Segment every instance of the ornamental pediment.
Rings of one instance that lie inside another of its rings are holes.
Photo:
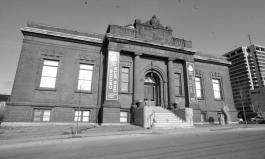
[[[151,16],[153,17],[149,20],[145,22],[141,22],[141,20],[137,19],[135,20],[134,24],[130,25],[122,26],[114,25],[110,25],[107,31],[107,33],[109,33],[115,35],[123,36],[124,37],[142,41],[161,44],[171,46],[185,48],[192,48],[192,42],[186,40],[173,37],[172,33],[173,31],[170,26],[165,26],[161,24],[159,19],[155,16]]]

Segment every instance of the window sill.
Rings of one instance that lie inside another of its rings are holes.
[[[92,91],[88,91],[76,90],[75,93],[90,94],[92,94]]]
[[[213,99],[216,101],[223,101],[223,99]]]
[[[119,94],[134,94],[131,92],[119,92]]]
[[[40,88],[42,87],[38,88],[35,90],[42,91],[56,91],[56,89],[54,88]]]
[[[181,95],[180,96],[176,96],[176,97],[180,97],[184,98],[186,96]]]

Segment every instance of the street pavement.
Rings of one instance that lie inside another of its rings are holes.
[[[109,135],[81,136],[74,138],[52,140],[37,142],[32,142],[9,145],[0,145],[0,159],[18,159],[22,158],[29,159],[68,159],[81,159],[85,158],[100,159],[124,159],[128,158],[133,159],[161,159],[186,159],[190,158],[203,159],[207,158],[228,159],[232,158],[249,159],[265,159],[265,127],[248,128],[227,128],[222,129],[204,128],[179,129],[167,130],[135,131],[128,133],[127,132],[111,133]]]

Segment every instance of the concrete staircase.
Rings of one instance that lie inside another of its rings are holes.
[[[179,117],[169,110],[166,109],[161,107],[153,107],[153,122],[151,127],[153,128],[162,129],[160,128],[166,129],[181,128],[185,128],[194,127],[192,126],[184,120]]]

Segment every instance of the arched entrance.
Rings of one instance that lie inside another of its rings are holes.
[[[145,75],[144,86],[144,101],[148,103],[150,105],[156,106],[160,106],[161,104],[161,89],[160,87],[161,85],[159,76],[155,73],[154,72],[150,72]]]

